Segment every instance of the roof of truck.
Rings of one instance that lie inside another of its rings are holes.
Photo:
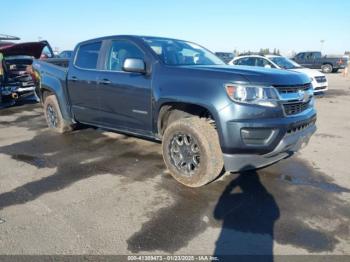
[[[144,38],[153,39],[173,40],[182,41],[191,42],[191,41],[179,39],[167,37],[152,36],[140,35],[109,35],[111,36],[107,36],[95,38],[83,41],[77,44],[79,45],[83,43],[87,43],[92,41],[109,39],[114,38],[123,38],[136,39],[143,40]]]

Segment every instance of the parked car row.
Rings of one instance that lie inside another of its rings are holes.
[[[313,69],[306,68],[300,65],[294,61],[282,56],[274,55],[249,55],[245,56],[238,56],[228,63],[231,65],[235,65],[254,66],[260,67],[281,69],[293,71],[303,73],[310,77],[313,88],[316,95],[321,92],[325,92],[328,88],[328,82],[326,76],[322,73],[317,70]]]
[[[258,67],[273,68],[289,70],[300,72],[309,76],[312,80],[312,84],[315,94],[323,93],[328,90],[328,82],[325,73],[335,73],[340,69],[344,69],[348,66],[349,60],[346,56],[332,56],[322,55],[322,53],[318,51],[309,51],[307,52],[301,52],[297,54],[291,59],[278,55],[270,55],[254,54],[242,55],[234,58],[227,62],[227,59],[234,55],[231,53],[217,52],[216,54],[226,63],[232,65],[257,66]],[[323,72],[322,74],[319,70]]]

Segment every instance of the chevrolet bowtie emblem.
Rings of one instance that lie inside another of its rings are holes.
[[[298,94],[299,101],[305,102],[309,101],[310,97],[310,95],[306,92],[302,90],[300,90],[299,89]]]

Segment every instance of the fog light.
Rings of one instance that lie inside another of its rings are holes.
[[[245,128],[241,129],[241,135],[243,142],[247,145],[268,145],[273,139],[277,134],[277,130],[271,129],[259,129],[253,128],[255,129],[249,128]]]

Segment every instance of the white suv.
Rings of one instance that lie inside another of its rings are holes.
[[[309,76],[312,80],[313,89],[315,94],[323,92],[328,90],[328,82],[326,76],[322,73],[314,69],[305,68],[293,61],[285,57],[276,55],[268,55],[264,56],[258,55],[248,55],[244,56],[238,56],[228,63],[231,65],[254,66],[269,68],[273,68],[282,69],[300,72],[305,74]]]

